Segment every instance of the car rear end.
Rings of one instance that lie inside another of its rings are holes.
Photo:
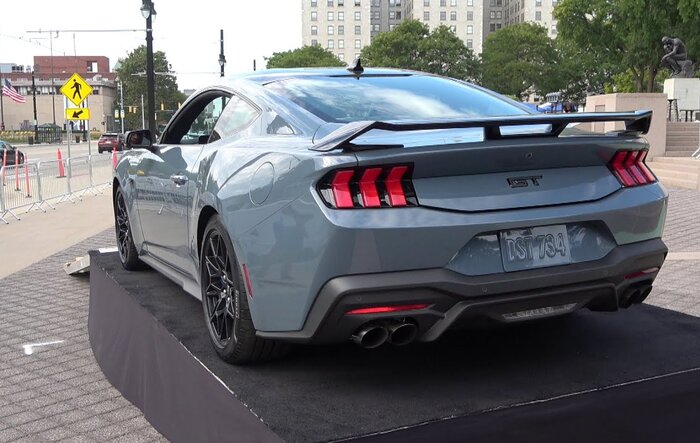
[[[122,137],[118,134],[103,134],[98,141],[98,152],[111,152],[114,150],[119,151],[123,150],[123,144]]]
[[[661,239],[667,206],[667,194],[644,163],[649,147],[641,135],[649,128],[650,113],[623,114],[575,114],[564,116],[526,116],[455,119],[440,122],[350,123],[325,136],[312,149],[335,159],[354,157],[347,165],[319,170],[308,199],[300,199],[280,213],[281,218],[314,204],[319,214],[300,235],[324,239],[309,242],[314,257],[302,258],[312,270],[305,281],[309,292],[298,331],[274,331],[258,328],[261,336],[304,342],[338,342],[350,339],[370,348],[388,341],[401,346],[414,340],[432,341],[446,330],[479,318],[508,323],[561,315],[583,308],[611,312],[645,300],[668,251]],[[624,130],[605,136],[564,127],[608,120],[624,121]]]

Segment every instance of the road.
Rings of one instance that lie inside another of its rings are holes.
[[[42,160],[55,160],[57,157],[57,150],[60,148],[62,155],[64,159],[68,157],[68,145],[64,143],[59,145],[55,144],[48,145],[44,144],[28,146],[19,146],[19,149],[26,154],[31,162]],[[88,143],[84,142],[77,144],[71,143],[70,149],[70,153],[72,157],[80,156],[88,154]],[[90,147],[92,154],[97,155],[97,140],[91,142]],[[107,152],[100,155],[109,155]]]

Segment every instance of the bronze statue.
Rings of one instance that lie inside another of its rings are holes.
[[[678,38],[674,38],[666,36],[662,38],[662,42],[665,54],[661,60],[661,67],[668,67],[672,72],[671,78],[690,78],[694,77],[694,69],[693,62],[687,58],[687,48],[683,41]]]

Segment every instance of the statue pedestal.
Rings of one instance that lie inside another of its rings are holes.
[[[679,111],[688,110],[700,110],[700,78],[671,78],[664,81],[664,93],[667,94],[669,100],[673,99],[677,100],[678,108]]]

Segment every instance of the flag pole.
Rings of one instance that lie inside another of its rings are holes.
[[[2,90],[2,88],[4,85],[4,78],[0,73],[0,130],[5,130],[4,113],[4,99],[3,101],[4,94]]]

